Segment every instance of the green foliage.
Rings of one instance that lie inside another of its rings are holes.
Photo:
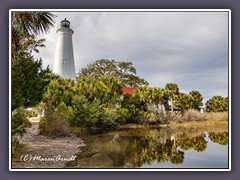
[[[183,112],[189,109],[194,109],[199,110],[199,106],[203,99],[203,98],[200,92],[199,92],[195,90],[192,91],[188,94],[183,93],[179,92],[177,94],[173,99],[175,102],[175,106],[179,108]]]
[[[114,60],[102,59],[100,59],[95,62],[90,64],[85,68],[81,69],[78,75],[79,78],[87,77],[91,77],[95,79],[102,78],[100,77],[107,76],[111,76],[116,78],[125,86],[133,86],[148,85],[148,82],[143,79],[136,76],[136,70],[132,63],[133,62],[118,62]]]
[[[123,97],[121,104],[122,104],[122,109],[126,109],[128,112],[128,118],[126,120],[127,123],[138,123],[139,121],[139,115],[142,110],[147,109],[147,107],[146,103],[141,102],[139,98],[135,96],[129,94],[125,94]]]
[[[102,111],[99,119],[97,123],[97,126],[102,127],[110,127],[115,125],[116,124],[116,120],[120,117],[120,114],[117,112],[117,108],[111,107],[102,107]]]
[[[134,97],[140,100],[141,104],[141,105],[139,108],[139,121],[142,122],[147,122],[151,123],[158,122],[162,120],[164,116],[164,111],[163,106],[166,102],[167,101],[166,92],[164,89],[158,88],[150,88],[146,86],[142,86],[144,87],[140,87],[134,92],[133,97]]]
[[[42,60],[37,60],[31,55],[33,51],[38,53],[40,47],[44,47],[45,40],[36,38],[38,34],[47,32],[53,24],[54,15],[48,12],[13,12],[12,17],[12,96],[12,111],[20,107],[33,107],[41,102],[45,114],[41,122],[41,127],[44,133],[55,135],[67,134],[69,125],[84,126],[95,126],[106,127],[124,123],[153,123],[161,121],[164,117],[163,108],[169,110],[168,101],[172,102],[171,111],[176,107],[180,108],[184,111],[191,109],[199,110],[198,104],[202,101],[203,97],[198,91],[194,90],[188,94],[180,93],[177,84],[173,83],[166,84],[165,89],[147,87],[148,82],[140,77],[136,76],[136,69],[131,62],[120,62],[113,60],[101,59],[80,70],[76,83],[69,79],[63,79],[56,75],[51,73],[50,68],[42,69]],[[228,110],[228,98],[223,98],[219,96],[215,96],[206,103],[208,111],[218,112]],[[14,134],[22,134],[24,131],[23,115],[19,109],[13,118]],[[139,86],[133,95],[122,95],[122,88],[125,86]]]
[[[45,87],[48,83],[45,78],[48,73],[50,73],[50,69],[49,68],[45,69],[42,69],[42,62],[41,60],[37,61],[34,61],[32,57],[27,58],[21,57],[16,63],[12,65],[12,110],[22,106],[25,107],[32,107],[38,104],[42,99]]]
[[[44,95],[43,102],[46,102],[51,101],[52,105],[55,107],[56,107],[62,102],[64,102],[67,106],[71,106],[73,95],[74,97],[74,88],[73,90],[74,83],[72,80],[68,79],[63,79],[59,77],[56,79],[51,80],[47,86],[46,87],[46,92]]]
[[[20,144],[19,143],[18,137],[20,136],[21,137],[26,132],[25,128],[31,126],[31,124],[28,120],[25,112],[21,106],[20,108],[19,108],[12,112],[11,132],[12,136],[12,154],[14,155],[16,152]]]
[[[193,108],[194,104],[194,100],[193,97],[187,94],[183,93],[179,93],[176,98],[176,100],[175,105],[181,109],[183,112],[183,110],[187,110]]]
[[[54,15],[48,12],[12,12],[12,25],[11,29],[12,33],[12,42],[11,46],[12,56],[12,110],[22,106],[25,107],[32,107],[39,103],[42,99],[42,96],[44,92],[44,88],[46,84],[45,78],[46,74],[50,73],[50,69],[47,67],[44,71],[42,68],[42,60],[35,60],[32,55],[31,56],[32,51],[39,52],[38,47],[44,47],[44,39],[37,39],[36,36],[40,33],[47,32],[52,25],[53,27],[53,21]]]
[[[20,32],[29,35],[35,34],[33,35],[39,35],[40,33],[44,33],[48,31],[49,31],[50,27],[54,26],[53,22],[54,24],[53,18],[57,17],[56,16],[49,12],[12,12],[12,28],[14,28],[18,30]]]
[[[167,96],[168,96],[171,103],[171,111],[172,113],[175,105],[175,103],[174,100],[175,102],[175,97],[178,95],[179,91],[178,85],[174,83],[168,83],[167,85],[166,83],[165,90],[167,92]]]
[[[192,103],[193,101],[193,109],[199,110],[199,104],[202,102],[203,98],[200,92],[195,90],[193,90],[189,93],[193,100]]]
[[[74,117],[70,123],[71,123],[71,125],[81,126],[92,127],[96,126],[97,127],[109,127],[114,126],[117,124],[122,124],[126,122],[126,121],[129,117],[128,110],[123,108],[122,109],[120,105],[102,104],[101,103],[101,106],[99,101],[95,101],[89,102],[87,100],[84,96],[75,96],[74,98],[73,105],[72,105],[74,113]]]
[[[113,103],[115,104],[116,102],[120,97],[122,93],[122,85],[120,81],[117,78],[109,76],[104,76],[100,78],[99,78],[96,83],[96,93],[95,97],[100,100],[102,104],[109,103]]]
[[[178,94],[179,90],[178,85],[175,83],[169,83],[165,85],[165,89],[169,92],[169,96],[174,96],[172,95]]]
[[[123,108],[122,109],[120,105],[111,105],[113,106],[103,107],[102,106],[102,110],[100,118],[98,124],[103,127],[108,127],[115,126],[117,124],[122,124],[126,123],[126,122],[130,117],[129,112],[128,114],[128,109]]]
[[[159,121],[159,117],[158,114],[157,114],[153,112],[146,111],[145,113],[144,111],[142,118],[141,116],[142,122],[143,123],[150,123],[148,124],[157,123]]]
[[[95,126],[99,118],[101,111],[101,110],[99,107],[99,102],[95,101],[89,102],[87,98],[85,96],[81,95],[75,95],[75,96],[73,99],[72,106],[74,114],[74,115],[71,121],[70,122],[71,125],[80,126],[87,126],[87,127],[91,126]]]
[[[39,114],[34,110],[33,109],[31,110],[26,110],[26,115],[28,118],[35,117]]]
[[[74,116],[76,109],[73,105],[74,91],[74,83],[72,80],[68,79],[63,79],[58,76],[51,74],[47,77],[49,78],[49,83],[46,87],[46,92],[44,95],[42,106],[44,107],[38,108],[44,111],[44,117],[41,119],[40,124],[40,130],[41,128],[43,134],[45,134],[49,136],[61,136],[68,135],[70,130],[69,127],[69,123],[73,122]]]
[[[44,47],[43,43],[44,39],[37,40],[36,35],[47,32],[53,25],[54,21],[53,20],[56,16],[49,12],[12,12],[12,24],[11,28],[12,34],[12,42],[11,46],[12,54],[12,63],[14,64],[16,61],[16,57],[19,55],[29,56],[32,51],[38,52],[38,47]]]
[[[74,88],[74,92],[77,94],[85,96],[89,102],[90,101],[98,100],[102,103],[100,104],[111,103],[117,103],[117,101],[120,97],[122,92],[122,85],[120,81],[116,78],[111,76],[104,76],[97,79],[95,79],[91,77],[87,77],[79,78],[77,83],[75,84]]]
[[[74,85],[74,97],[72,101],[72,105],[74,112],[74,117],[71,123],[72,125],[83,126],[91,126],[106,127],[113,126],[116,124],[125,122],[128,116],[128,110],[121,108],[120,99],[122,87],[120,81],[116,78],[109,76],[104,76],[97,79],[90,77],[86,77],[80,78],[78,82]]]
[[[206,105],[206,108],[208,112],[221,112],[228,111],[228,97],[225,98],[221,96],[213,96],[212,98],[207,101],[205,105]]]
[[[23,108],[19,107],[21,108],[16,109],[12,114],[12,122],[11,126],[12,130],[12,136],[20,135],[21,137],[25,132],[25,128],[31,125],[30,124],[30,123],[27,118],[26,113],[23,109]]]
[[[53,27],[53,21],[54,15],[48,12],[12,12],[11,20],[12,18],[11,35],[12,39],[11,44],[11,48],[12,76],[12,93],[11,91],[12,99],[12,142],[12,153],[14,154],[19,145],[19,142],[17,137],[18,135],[22,136],[25,132],[25,127],[32,125],[27,119],[26,115],[22,107],[32,107],[38,104],[42,99],[44,92],[45,87],[48,83],[45,78],[48,73],[50,73],[50,69],[47,67],[46,69],[42,69],[42,60],[35,60],[31,54],[33,51],[37,53],[39,52],[38,47],[44,47],[44,39],[37,39],[36,35],[43,32],[47,32],[52,25]]]

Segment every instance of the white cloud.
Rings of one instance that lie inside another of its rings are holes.
[[[130,12],[52,12],[58,16],[56,20],[56,25],[47,35],[43,36],[46,40],[46,48],[40,50],[39,57],[42,57],[44,65],[49,65],[53,67],[56,42],[56,27],[62,19],[66,18],[70,21],[74,31],[73,40],[76,71],[77,72],[91,62],[102,58],[113,59],[120,61],[132,61],[137,70],[137,75],[144,78],[149,81],[151,86],[157,86],[164,87],[166,83],[173,82],[177,83],[182,91],[189,91],[195,89],[200,91],[206,98],[218,94],[227,96],[228,84],[227,70],[228,62],[228,12]]]

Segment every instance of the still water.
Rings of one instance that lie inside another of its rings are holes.
[[[177,131],[173,131],[166,128],[142,128],[140,129],[125,129],[110,131],[93,130],[82,133],[79,135],[85,142],[86,146],[82,147],[77,155],[77,161],[66,164],[66,167],[71,168],[228,168],[228,131],[222,131],[218,132],[201,130],[200,131],[180,129]]]

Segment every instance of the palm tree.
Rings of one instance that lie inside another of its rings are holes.
[[[169,99],[171,103],[171,111],[173,114],[174,104],[174,97],[179,93],[179,89],[177,84],[173,83],[168,83],[167,85],[166,83],[165,90],[167,91],[169,98]]]
[[[153,101],[158,110],[158,114],[160,114],[159,110],[161,109],[163,114],[162,115],[166,114],[165,113],[163,107],[165,99],[165,94],[164,89],[158,88],[153,88],[151,92],[152,92]]]
[[[179,93],[176,98],[176,100],[175,105],[179,108],[180,108],[182,112],[185,110],[192,109],[194,106],[194,101],[193,97],[187,94],[183,93]]]
[[[135,91],[133,95],[135,96],[133,97],[138,97],[140,101],[140,102],[145,103],[148,99],[148,95],[149,95],[148,91],[148,87],[147,86],[144,86],[140,87]]]
[[[96,84],[95,80],[91,77],[83,77],[85,78],[80,78],[76,84],[75,83],[74,89],[75,93],[81,95],[85,96],[88,100],[90,102],[91,102],[95,99],[94,98],[96,90]]]
[[[196,91],[197,90],[192,90],[189,94],[192,96],[193,100],[193,108],[199,110],[199,104],[202,102],[203,98],[200,92]]]
[[[116,78],[112,76],[104,76],[100,78],[99,78],[96,83],[97,92],[96,95],[99,99],[100,97],[101,102],[109,102],[109,104],[112,99],[114,103],[116,103],[118,98],[120,98],[122,92],[122,85],[119,79]]]
[[[14,63],[16,56],[18,52],[21,48],[25,40],[30,36],[35,35],[33,36],[38,35],[41,33],[47,33],[50,29],[50,27],[54,26],[54,20],[53,20],[56,16],[53,14],[49,12],[13,12],[12,15],[12,41],[11,45],[12,49],[12,63]]]
[[[225,98],[221,96],[213,96],[212,98],[208,100],[205,104],[207,109],[207,111],[218,112],[228,111],[228,98]]]

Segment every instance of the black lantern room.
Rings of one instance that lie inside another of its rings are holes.
[[[60,22],[60,27],[70,28],[70,21],[66,20],[66,18]]]

